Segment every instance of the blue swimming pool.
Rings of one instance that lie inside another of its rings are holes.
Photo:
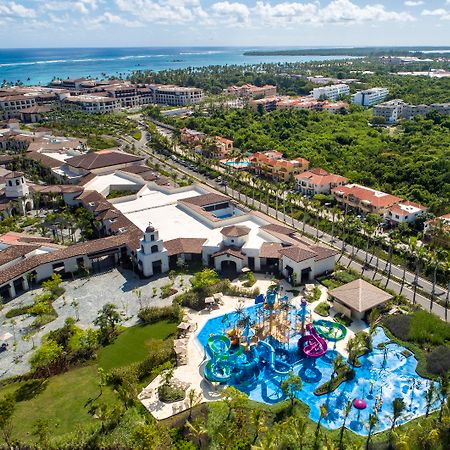
[[[407,408],[397,423],[403,423],[426,413],[425,391],[427,390],[429,381],[419,376],[416,372],[417,361],[413,355],[407,357],[402,354],[405,348],[389,341],[382,328],[377,328],[373,335],[373,351],[360,358],[361,367],[355,369],[356,375],[354,379],[345,383],[328,395],[316,396],[313,391],[330,378],[333,370],[332,362],[337,353],[333,348],[333,343],[329,343],[329,348],[325,355],[316,359],[297,357],[292,361],[292,370],[303,379],[302,389],[298,393],[298,398],[310,406],[310,418],[315,421],[319,420],[320,405],[327,404],[328,415],[321,423],[329,429],[337,429],[343,424],[345,403],[361,397],[367,404],[367,408],[359,412],[353,407],[347,421],[347,427],[358,434],[367,435],[368,431],[365,425],[377,402],[379,406],[378,411],[379,421],[375,431],[389,430],[393,410],[392,401],[398,397],[403,398]],[[280,384],[284,376],[269,368],[267,364],[259,364],[256,378],[250,383],[228,382],[239,389],[247,393],[252,400],[272,404],[284,399]],[[209,320],[198,334],[198,339],[205,348],[210,335],[224,333],[237,319],[235,312]],[[259,306],[255,305],[245,310],[251,321],[257,320]],[[292,339],[287,347],[291,354],[296,351],[298,336]],[[438,407],[438,400],[432,407]]]
[[[228,165],[238,167],[247,167],[251,165],[252,163],[249,161],[226,161],[225,164]]]

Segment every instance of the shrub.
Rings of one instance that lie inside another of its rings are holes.
[[[347,364],[343,365],[334,378],[327,381],[315,389],[314,394],[318,396],[332,392],[340,386],[344,382],[351,380],[355,377],[355,371]]]
[[[432,345],[445,345],[450,339],[450,325],[441,320],[433,314],[423,311],[418,311],[412,314],[409,331],[408,340],[422,344],[428,343]]]
[[[161,287],[161,298],[165,299],[178,292],[177,291],[177,290],[173,288],[173,284],[171,283],[168,284]]]
[[[349,318],[341,313],[337,313],[334,317],[335,321],[349,327],[353,321],[351,318]]]
[[[256,279],[253,273],[254,272],[248,272],[246,275],[246,279],[247,279],[243,284],[243,286],[247,287],[251,287],[256,283]]]
[[[324,317],[326,317],[329,315],[330,305],[328,302],[324,301],[324,302],[319,303],[314,310],[316,313]]]
[[[349,283],[349,282],[353,281],[358,278],[358,275],[356,275],[350,272],[346,271],[339,271],[341,272],[336,272],[334,275],[334,279],[343,284]]]
[[[174,385],[170,383],[165,383],[158,387],[158,392],[159,400],[166,403],[170,403],[183,400],[185,397],[185,391],[181,388]]]
[[[155,323],[162,320],[167,320],[173,322],[179,322],[182,318],[182,312],[180,307],[177,302],[173,302],[172,306],[160,307],[149,307],[143,308],[138,312],[138,316],[140,320],[144,323],[148,324]]]
[[[384,323],[392,334],[397,338],[404,341],[408,341],[411,320],[411,316],[407,315],[395,315],[393,316],[389,316],[384,319]]]
[[[427,371],[435,375],[442,375],[449,371],[450,371],[450,347],[438,346],[431,353],[426,356],[426,367]]]

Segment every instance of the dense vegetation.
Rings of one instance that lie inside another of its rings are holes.
[[[213,66],[159,71],[161,72],[145,71],[134,72],[129,78],[136,82],[150,82],[176,84],[186,86],[193,86],[205,89],[208,94],[221,94],[222,90],[234,84],[241,85],[245,83],[252,83],[258,86],[266,84],[273,84],[277,86],[279,93],[290,95],[308,95],[313,88],[318,86],[307,81],[306,76],[319,75],[341,79],[357,79],[350,85],[352,93],[359,89],[380,86],[388,87],[390,91],[390,98],[401,98],[406,101],[414,104],[442,102],[450,102],[450,78],[431,78],[424,76],[397,76],[395,72],[408,71],[419,71],[428,72],[431,68],[438,69],[450,69],[450,63],[445,61],[425,62],[419,62],[408,64],[389,65],[384,63],[377,58],[360,58],[348,60],[333,60],[302,63],[284,63],[270,64]]]
[[[128,120],[125,114],[118,113],[102,114],[94,114],[76,111],[60,111],[59,110],[48,114],[46,118],[41,124],[42,126],[49,127],[55,135],[73,136],[86,139],[88,146],[94,149],[103,149],[117,146],[117,142],[110,137],[121,137],[126,134],[133,135],[138,132],[133,121]]]
[[[184,120],[179,124],[205,132],[210,135],[221,135],[233,139],[236,146],[246,151],[253,151],[275,149],[282,151],[287,158],[303,157],[309,160],[311,167],[320,167],[345,176],[355,182],[427,204],[438,212],[449,207],[448,200],[450,196],[450,118],[437,116],[426,118],[418,117],[412,121],[406,122],[394,132],[373,128],[368,124],[369,112],[356,110],[347,115],[337,115],[304,111],[280,110],[260,116],[248,109],[233,110],[217,109],[206,117],[197,113]]]
[[[423,311],[418,311],[409,315],[399,315],[389,316],[384,319],[384,323],[388,329],[396,338],[401,340],[401,343],[411,349],[419,360],[418,368],[418,372],[422,375],[431,377],[442,374],[450,370],[450,325],[442,321],[434,315]]]

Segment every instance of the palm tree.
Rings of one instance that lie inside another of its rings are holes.
[[[192,409],[201,402],[202,398],[201,394],[194,390],[196,389],[190,389],[187,396],[188,402],[188,406],[189,410],[188,421],[191,421],[192,417]]]
[[[439,389],[441,405],[440,404],[439,418],[439,422],[442,422],[443,412],[445,407],[447,403],[448,394],[450,385],[450,375],[448,373],[442,374],[439,379]]]
[[[378,418],[376,414],[369,414],[368,423],[367,428],[368,426],[368,434],[366,442],[366,450],[368,450],[369,449],[370,441],[376,426],[378,422]]]
[[[202,448],[202,441],[203,437],[207,435],[208,431],[206,427],[201,421],[197,421],[193,425],[189,420],[185,423],[189,430],[189,434],[195,438],[193,439],[196,439],[198,444],[198,448]]]
[[[343,423],[340,430],[339,439],[339,449],[343,450],[343,439],[346,423],[347,420],[352,408],[352,403],[349,399],[345,405],[344,410],[344,418]]]
[[[434,383],[430,380],[429,385],[427,391],[425,392],[426,408],[426,417],[428,417],[431,408],[433,404],[436,399],[436,393],[437,395],[436,389]]]
[[[254,409],[251,414],[251,421],[255,431],[252,443],[253,446],[257,441],[259,437],[260,433],[264,433],[268,430],[266,413],[260,409]]]
[[[399,419],[406,407],[406,405],[403,399],[398,397],[393,400],[392,405],[393,403],[392,423],[390,431],[390,437],[395,428],[397,420]]]
[[[333,362],[333,371],[331,377],[331,381],[332,381],[344,364],[344,360],[342,356],[338,353],[334,359]],[[331,392],[332,384],[332,383],[330,383],[330,390]]]

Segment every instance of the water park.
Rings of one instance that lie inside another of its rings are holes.
[[[347,428],[361,435],[369,434],[367,426],[369,415],[377,415],[376,433],[390,428],[392,423],[394,399],[402,399],[406,407],[398,423],[403,423],[425,414],[438,406],[438,399],[431,405],[427,404],[424,394],[433,382],[416,374],[417,361],[413,354],[389,339],[382,327],[376,327],[372,333],[364,333],[369,337],[370,343],[365,351],[350,360],[347,344],[350,338],[355,336],[355,325],[348,327],[336,321],[322,319],[313,312],[311,305],[301,296],[294,297],[286,295],[278,286],[271,286],[265,294],[258,295],[252,304],[209,319],[199,331],[197,338],[204,351],[205,358],[199,369],[204,381],[216,389],[222,386],[232,386],[247,394],[251,400],[271,404],[286,400],[282,382],[292,376],[300,376],[301,388],[296,391],[296,397],[310,407],[309,418],[330,429],[337,429],[345,423]],[[343,366],[348,368],[348,376],[333,384]]]

